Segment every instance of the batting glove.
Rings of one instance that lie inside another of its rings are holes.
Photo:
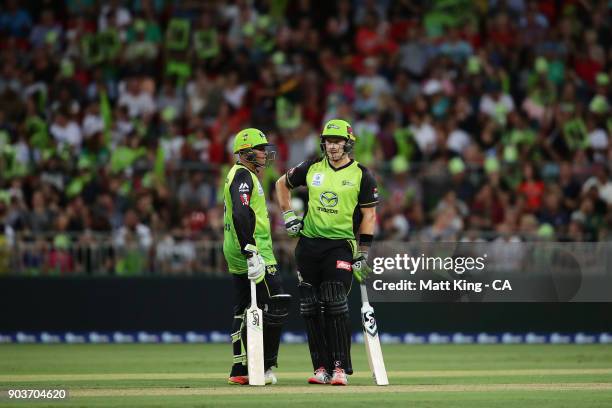
[[[245,251],[249,252],[250,254],[247,258],[248,278],[256,283],[260,283],[265,277],[265,262],[263,258],[257,251],[256,247],[250,244],[245,247]]]
[[[293,238],[298,237],[303,225],[302,219],[296,216],[295,212],[293,210],[289,210],[285,212],[284,211],[283,215],[287,232],[289,237]]]
[[[353,274],[359,283],[363,283],[367,279],[368,275],[372,272],[372,268],[367,264],[368,252],[359,252],[358,257],[353,260],[352,269]]]

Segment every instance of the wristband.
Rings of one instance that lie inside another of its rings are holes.
[[[360,234],[359,241],[359,246],[364,246],[369,247],[372,245],[373,239],[373,235],[369,234]]]
[[[244,248],[243,251],[246,252],[246,257],[249,258],[258,253],[257,247],[256,246],[251,244],[247,244]]]

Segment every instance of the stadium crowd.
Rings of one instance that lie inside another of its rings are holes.
[[[236,131],[249,126],[261,128],[277,147],[277,161],[263,174],[268,195],[283,171],[319,153],[319,132],[323,122],[336,116],[350,121],[358,138],[354,156],[377,173],[380,196],[377,240],[500,240],[603,241],[612,239],[612,94],[611,3],[606,0],[476,0],[402,1],[342,0],[334,2],[269,0],[201,1],[128,0],[4,1],[0,13],[0,253],[8,254],[21,245],[18,261],[25,269],[75,271],[84,265],[71,249],[108,241],[101,261],[110,272],[133,271],[162,264],[165,271],[188,272],[197,269],[198,244],[216,242],[222,236],[220,191],[224,172],[232,162],[231,143]],[[269,199],[276,240],[286,240],[281,214]],[[0,271],[11,269],[6,256],[0,256]]]

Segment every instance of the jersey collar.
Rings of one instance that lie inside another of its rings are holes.
[[[250,169],[244,164],[238,161],[237,160],[236,165],[237,165],[242,167],[252,173],[256,175],[258,174],[254,172]]]
[[[329,167],[336,172],[348,167],[352,164],[353,164],[354,160],[352,159],[350,159],[350,161],[344,165],[340,167],[336,168],[333,166],[331,164],[328,158],[326,158],[326,160],[328,164]]]

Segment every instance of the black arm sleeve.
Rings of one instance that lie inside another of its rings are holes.
[[[254,186],[252,178],[248,170],[239,168],[236,172],[232,182],[229,187],[232,203],[232,219],[239,243],[243,254],[248,255],[249,253],[243,249],[248,244],[256,245],[254,234],[256,222],[256,218],[254,213],[250,206],[250,201]]]
[[[286,174],[286,184],[288,188],[292,189],[297,187],[306,185],[306,178],[308,170],[312,164],[318,160],[307,160],[302,162],[296,166],[288,170]]]
[[[358,199],[359,207],[364,208],[373,207],[378,204],[378,197],[377,184],[375,179],[371,172],[366,168],[359,163],[359,167],[362,171],[362,175],[359,194]]]

